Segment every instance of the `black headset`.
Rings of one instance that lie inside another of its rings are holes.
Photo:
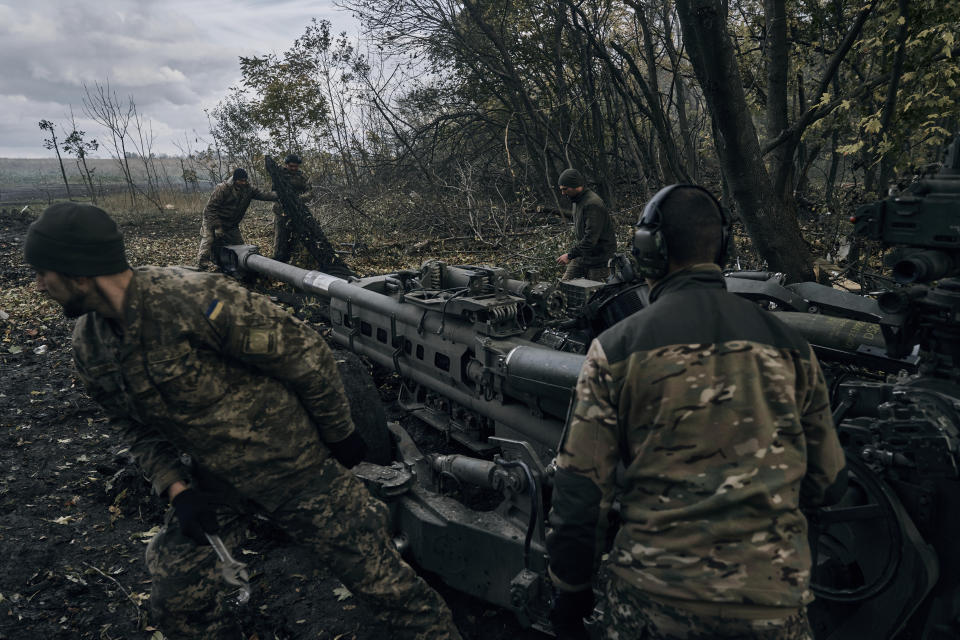
[[[669,262],[667,243],[662,231],[663,215],[661,208],[664,201],[677,189],[695,189],[707,194],[716,207],[721,223],[721,232],[720,245],[715,261],[722,266],[726,260],[730,234],[730,223],[727,213],[713,194],[699,185],[681,183],[667,186],[658,191],[646,205],[636,227],[633,239],[632,253],[636,259],[639,267],[638,273],[641,277],[657,280],[662,278],[667,274]]]

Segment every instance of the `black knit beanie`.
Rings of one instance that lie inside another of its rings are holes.
[[[585,181],[581,173],[575,169],[568,168],[559,175],[558,182],[558,186],[574,188],[585,186]]]
[[[93,205],[70,203],[57,203],[49,207],[29,227],[24,244],[24,260],[36,269],[51,271],[66,275],[90,277],[118,273],[130,268],[125,256],[123,237],[116,224],[105,211]]]
[[[247,172],[242,168],[236,168],[233,173],[232,177],[234,181],[239,180],[247,180],[248,176]]]

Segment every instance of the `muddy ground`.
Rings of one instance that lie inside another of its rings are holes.
[[[32,292],[32,273],[21,261],[22,239],[31,218],[9,213],[0,215],[0,564],[0,640],[72,638],[111,640],[139,638],[162,640],[149,615],[150,580],[143,562],[144,548],[160,523],[165,506],[151,491],[97,407],[79,388],[71,366],[70,322],[62,317],[57,306]],[[300,548],[267,524],[258,524],[239,555],[252,569],[253,598],[238,614],[246,640],[317,638],[332,640],[368,640],[387,638],[389,632],[370,623],[370,610],[342,591],[340,583]],[[464,638],[490,640],[512,638],[531,640],[547,637],[520,628],[509,614],[432,582],[449,601]],[[194,220],[173,218],[123,226],[133,263],[140,263],[153,244],[183,247],[181,256],[192,254],[197,226]],[[395,395],[387,372],[374,372],[391,418],[401,417],[391,400]]]

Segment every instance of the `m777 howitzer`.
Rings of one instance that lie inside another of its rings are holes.
[[[463,455],[423,455],[403,430],[391,425],[399,458],[393,466],[363,465],[357,470],[374,493],[389,503],[399,546],[414,564],[439,576],[452,587],[513,611],[523,624],[548,630],[549,593],[544,546],[552,465],[585,351],[593,335],[646,305],[646,287],[623,272],[609,284],[583,280],[554,284],[537,281],[532,273],[523,280],[509,279],[502,269],[428,262],[422,269],[348,280],[279,263],[259,255],[253,246],[226,247],[221,262],[228,272],[263,274],[328,301],[332,340],[397,373],[401,379],[400,406],[467,448]],[[783,317],[827,352],[851,360],[864,357],[878,369],[908,366],[885,355],[877,321],[881,314],[875,301],[810,283],[783,286],[777,273],[733,273],[727,283],[731,290],[781,311]],[[499,504],[491,510],[479,511],[442,493],[444,482],[483,487],[499,495]],[[818,314],[829,309],[836,317]]]
[[[627,261],[620,261],[608,284],[584,280],[554,284],[538,281],[532,272],[522,280],[509,279],[502,269],[428,262],[418,271],[345,279],[268,260],[250,246],[225,247],[220,262],[227,272],[264,274],[328,302],[332,340],[396,372],[401,380],[400,405],[466,448],[458,455],[423,454],[402,427],[390,426],[396,449],[393,464],[361,464],[356,472],[390,507],[397,544],[414,564],[435,574],[452,587],[513,611],[521,622],[548,631],[549,594],[544,547],[552,461],[561,438],[575,383],[588,343],[598,333],[646,305],[646,286],[632,278]],[[917,290],[924,278],[954,276],[960,247],[960,152],[956,141],[943,171],[905,195],[862,208],[856,216],[857,231],[902,249],[895,261],[910,261],[895,271],[916,282],[872,299],[813,283],[784,285],[782,274],[737,272],[727,274],[727,289],[779,313],[781,319],[805,335],[818,353],[831,389],[835,418],[851,471],[850,489],[838,505],[808,513],[814,558],[811,584],[818,598],[809,610],[817,640],[920,638],[932,640],[960,637],[960,434],[960,283],[950,278]],[[481,510],[447,495],[449,485],[483,487],[498,498],[495,508]],[[386,428],[371,432],[368,425],[362,435],[370,441],[388,437]]]

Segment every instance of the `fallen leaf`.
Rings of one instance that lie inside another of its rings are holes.
[[[68,516],[62,516],[54,519],[49,522],[62,525],[68,524],[79,519],[74,516],[66,515]]]
[[[342,585],[333,589],[333,593],[337,596],[337,601],[342,601],[352,597],[352,593],[344,586]]]
[[[147,543],[160,531],[161,527],[160,525],[157,525],[146,531],[142,532],[135,532],[130,535],[130,539],[140,539],[142,542]]]

